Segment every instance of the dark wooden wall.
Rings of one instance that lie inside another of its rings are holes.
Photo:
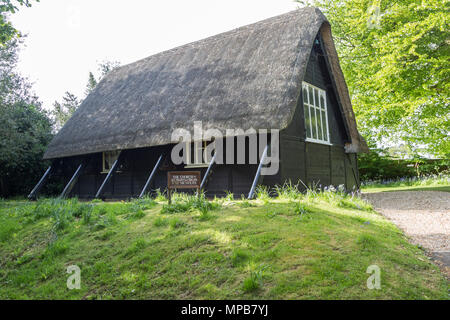
[[[298,104],[291,123],[287,128],[280,133],[280,156],[281,180],[296,183],[300,180],[307,185],[315,183],[323,187],[331,185],[343,185],[349,190],[360,183],[357,169],[356,154],[346,154],[343,148],[349,136],[345,127],[340,107],[335,94],[325,58],[319,41],[313,48],[306,70],[304,81],[322,89],[326,91],[328,119],[331,145],[315,143],[305,141],[306,137],[305,131],[303,102],[302,92],[299,93]]]

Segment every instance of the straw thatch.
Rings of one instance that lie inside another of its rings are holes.
[[[203,121],[204,129],[216,128],[225,132],[226,128],[282,129],[288,126],[292,118],[300,92],[301,84],[315,37],[320,31],[328,55],[344,115],[351,137],[351,143],[345,147],[349,153],[363,151],[368,147],[358,133],[348,91],[339,65],[328,22],[318,9],[308,7],[294,11],[228,32],[153,55],[147,58],[114,70],[101,81],[52,141],[44,157],[49,159],[112,150],[146,147],[171,143],[171,134],[175,128],[192,129],[194,121]]]

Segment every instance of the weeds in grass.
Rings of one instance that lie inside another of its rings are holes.
[[[197,211],[200,213],[200,217],[204,219],[209,218],[209,212],[216,209],[220,208],[220,203],[215,201],[208,201],[203,193],[197,196],[193,195],[179,194],[174,194],[171,204],[163,205],[160,213],[167,214],[185,212],[190,212]]]
[[[378,242],[376,238],[373,236],[369,234],[360,234],[355,242],[364,250],[369,251],[374,249],[378,246]]]
[[[245,279],[243,283],[243,291],[248,293],[254,291],[258,289],[262,286],[264,273],[267,268],[268,267],[264,265],[260,265],[257,267],[250,266],[250,276]]]
[[[160,188],[159,188],[157,189],[156,190],[156,194],[155,201],[160,202],[166,202],[167,200],[166,194],[165,192],[161,192]]]
[[[230,191],[226,191],[226,195],[224,199],[226,201],[234,201],[234,194]]]
[[[153,225],[156,227],[160,227],[168,225],[168,219],[162,217],[158,217],[154,220]]]
[[[299,190],[299,185],[293,185],[291,181],[289,181],[282,185],[283,186],[278,186],[278,185],[274,187],[274,190],[278,198],[278,199],[287,200],[295,200],[299,199],[303,197],[303,195]]]
[[[126,255],[130,255],[135,254],[140,251],[147,247],[148,243],[144,238],[137,238],[128,249],[126,253]]]
[[[255,191],[256,199],[263,201],[264,204],[267,204],[271,198],[270,195],[270,191],[268,187],[263,185],[260,185],[259,187],[258,185]]]
[[[295,204],[294,213],[302,218],[311,213],[312,213],[311,209],[304,203],[300,202],[296,202]]]
[[[238,248],[234,249],[231,255],[231,262],[234,268],[242,264],[249,260],[250,256],[247,252],[242,249]]]
[[[180,228],[186,225],[186,223],[184,221],[177,217],[170,219],[169,224],[172,229],[175,229]]]
[[[241,197],[241,201],[239,202],[239,206],[243,208],[246,208],[253,207],[256,205],[249,200],[243,195]]]

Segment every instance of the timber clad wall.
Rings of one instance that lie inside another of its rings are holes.
[[[304,119],[303,97],[300,92],[297,108],[290,125],[281,132],[280,141],[281,181],[291,180],[294,184],[300,180],[307,184],[314,182],[323,186],[336,185],[343,185],[350,190],[358,181],[356,166],[356,154],[346,154],[344,150],[344,144],[348,139],[342,116],[332,84],[324,56],[319,44],[316,44],[313,49],[307,66],[304,81],[326,91],[331,146],[317,143],[306,142]]]

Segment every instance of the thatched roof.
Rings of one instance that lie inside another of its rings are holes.
[[[307,7],[160,53],[114,70],[103,79],[86,99],[52,141],[44,157],[48,159],[105,151],[162,145],[171,143],[171,133],[176,128],[192,128],[194,121],[203,121],[204,129],[216,128],[225,132],[226,128],[282,129],[288,126],[292,118],[300,92],[301,84],[315,37],[320,32],[332,67],[346,123],[351,135],[351,143],[346,147],[350,153],[366,150],[367,146],[358,133],[348,91],[339,65],[328,22],[323,14],[316,8]]]

